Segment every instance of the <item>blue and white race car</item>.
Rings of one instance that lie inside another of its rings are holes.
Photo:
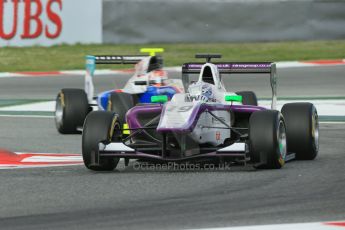
[[[56,127],[59,133],[63,134],[80,133],[85,119],[89,112],[97,110],[104,110],[113,111],[117,113],[123,125],[125,122],[125,112],[139,103],[162,103],[156,98],[160,96],[166,96],[170,100],[175,93],[181,93],[184,89],[181,79],[168,79],[168,74],[163,69],[163,60],[161,56],[154,54],[157,52],[163,52],[163,49],[159,49],[155,48],[151,49],[141,49],[142,52],[149,52],[150,56],[140,55],[128,55],[124,56],[120,55],[86,56],[86,64],[85,87],[84,89],[67,88],[61,89],[57,96],[56,101],[55,119]],[[135,72],[122,89],[112,89],[101,93],[96,96],[94,94],[94,88],[93,79],[96,68],[96,64],[135,64]]]

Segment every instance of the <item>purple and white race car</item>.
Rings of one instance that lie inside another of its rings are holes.
[[[82,152],[85,165],[90,170],[113,170],[117,165],[120,158],[124,158],[127,166],[129,159],[141,159],[145,161],[162,162],[188,162],[218,160],[224,162],[251,164],[257,168],[267,168],[276,169],[280,168],[288,161],[295,159],[313,160],[317,155],[319,143],[319,128],[317,111],[314,105],[310,103],[293,103],[285,104],[280,112],[276,110],[276,67],[274,63],[211,62],[211,58],[220,58],[222,55],[198,54],[196,58],[206,58],[206,63],[197,62],[193,63],[187,63],[182,66],[182,78],[186,93],[176,93],[169,102],[166,96],[154,96],[150,100],[161,103],[136,105],[126,113],[126,130],[120,122],[116,113],[108,111],[99,111],[91,112],[87,117],[84,124],[82,142]],[[272,92],[272,105],[270,109],[258,106],[255,94],[251,91],[235,92],[227,92],[222,81],[222,74],[262,73],[270,76]],[[190,82],[189,78],[190,74],[199,74],[198,81]]]

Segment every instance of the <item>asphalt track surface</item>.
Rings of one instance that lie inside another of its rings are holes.
[[[120,164],[120,169],[109,173],[97,173],[86,170],[83,166],[45,168],[0,170],[0,229],[167,229],[196,228],[285,223],[314,222],[345,219],[345,124],[321,124],[321,138],[319,157],[313,161],[297,161],[287,164],[282,170],[254,170],[237,166],[225,171],[202,171],[136,170],[133,166],[124,169]],[[47,118],[34,118],[0,117],[0,146],[14,151],[73,153],[80,153],[81,137],[77,135],[60,136],[55,129],[53,119]],[[315,67],[286,69],[280,71],[280,96],[344,96],[345,76],[345,67]],[[52,99],[60,87],[77,87],[82,84],[82,77],[55,77],[24,79],[22,78],[0,79],[0,98],[9,98]],[[261,85],[261,76],[231,81],[231,87],[245,88],[249,86],[263,96],[270,96],[268,84]],[[99,89],[108,89],[111,82],[121,87],[125,80],[126,76],[117,76],[116,80],[112,77],[101,77],[97,79]]]

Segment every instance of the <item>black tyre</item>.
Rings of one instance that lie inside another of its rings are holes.
[[[80,89],[62,89],[58,94],[56,99],[55,120],[56,127],[59,132],[63,134],[69,134],[78,133],[77,128],[82,127],[85,119],[87,115],[90,110],[90,105],[89,107],[87,96],[84,90]]]
[[[288,152],[296,153],[296,159],[307,160],[313,160],[317,156],[319,148],[319,127],[318,116],[317,111],[314,105],[310,103],[287,103],[282,108],[282,113],[284,117],[286,125],[287,143],[287,148]]]
[[[109,158],[111,157],[103,158],[99,158],[99,143],[102,142],[106,144],[118,139],[121,134],[120,131],[120,124],[115,113],[108,111],[94,111],[89,114],[86,119],[84,124],[82,138],[82,154],[84,163],[87,168],[92,170],[99,171],[110,171],[114,169],[117,165],[119,161],[119,158]]]
[[[126,123],[126,114],[128,110],[132,108],[136,104],[136,100],[135,95],[128,94],[128,93],[119,92],[115,92],[111,94],[110,95],[108,101],[108,106],[107,110],[115,112],[118,116],[120,123],[122,124]]]
[[[285,159],[287,150],[286,141],[286,133],[284,119],[280,112],[272,110],[268,110],[266,111],[262,111],[254,112],[251,116],[249,122],[249,140],[250,156],[252,161],[256,163],[256,167],[261,168],[278,169],[282,167],[285,163]]]
[[[258,101],[255,93],[251,91],[238,91],[240,92],[236,92],[236,94],[241,95],[243,102],[242,100],[243,105],[251,105],[256,106],[258,105]]]

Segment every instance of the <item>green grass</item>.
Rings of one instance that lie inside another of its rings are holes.
[[[262,43],[236,43],[174,44],[126,45],[65,45],[49,47],[28,47],[24,48],[6,47],[0,48],[0,72],[25,71],[46,71],[63,70],[84,69],[84,56],[90,54],[96,55],[107,54],[139,54],[140,47],[161,47],[165,49],[165,53],[163,55],[165,59],[165,66],[178,66],[185,62],[194,60],[194,53],[221,53],[223,56],[223,60],[234,61],[278,61],[301,60],[334,59],[345,58],[345,40],[335,40],[331,41],[286,42]],[[130,66],[111,66],[111,68],[130,68]],[[99,66],[96,68],[110,68],[110,66]]]

